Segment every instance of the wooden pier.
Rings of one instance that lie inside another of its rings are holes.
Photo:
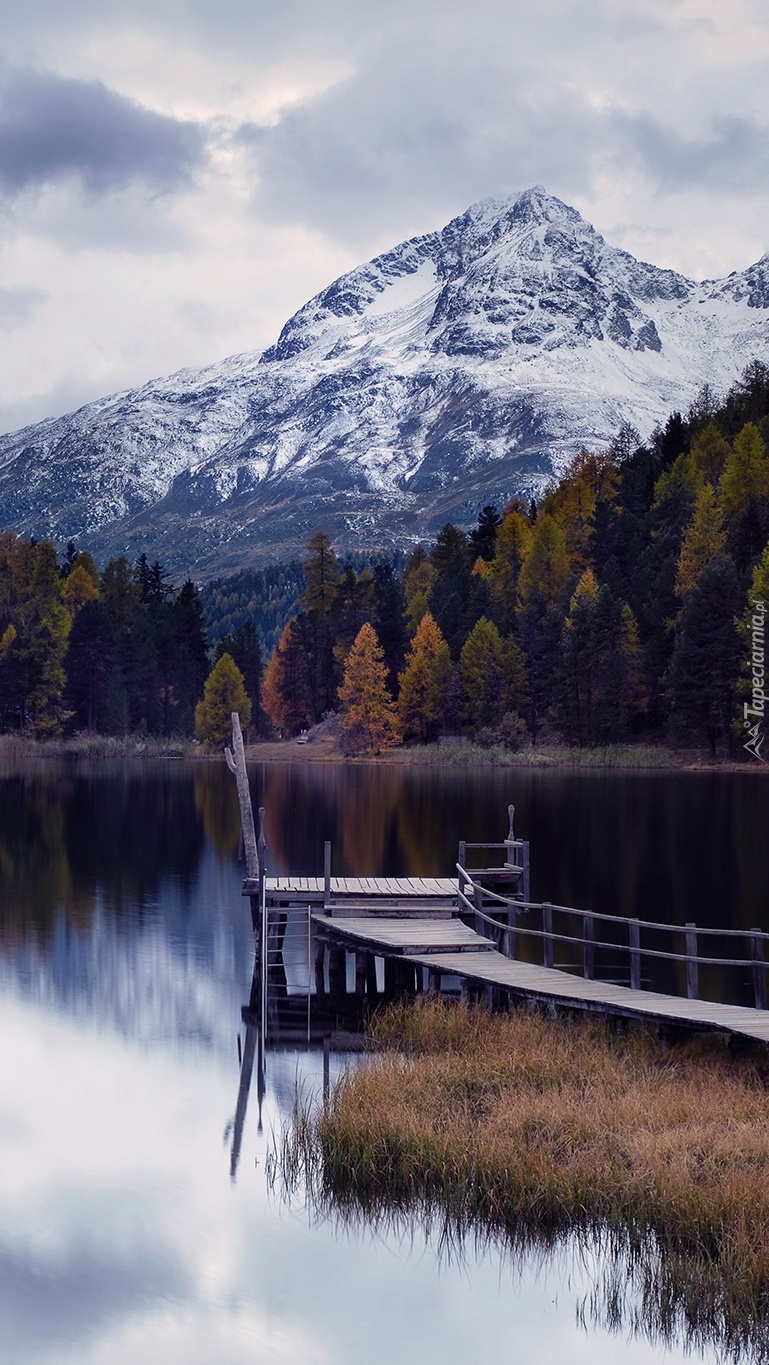
[[[511,806],[507,838],[488,845],[461,843],[455,873],[441,878],[332,877],[331,848],[326,844],[323,877],[267,875],[263,817],[256,837],[237,717],[233,717],[235,755],[227,758],[238,779],[247,870],[242,892],[250,898],[256,945],[266,978],[284,953],[288,922],[298,922],[306,949],[308,1022],[311,1000],[355,993],[380,1000],[379,980],[383,973],[385,992],[440,990],[448,977],[460,980],[462,992],[492,1005],[521,999],[557,1010],[591,1012],[615,1018],[651,1020],[664,1031],[716,1031],[769,1044],[765,956],[769,935],[760,930],[717,930],[636,920],[529,900],[529,842],[515,838]],[[730,968],[752,984],[755,1008],[699,999],[699,968]],[[643,968],[649,959],[666,962],[685,981],[686,996],[642,988]],[[713,956],[700,951],[707,936],[741,944],[743,956]],[[597,964],[611,955],[628,982],[596,978]],[[354,987],[347,973],[348,953],[354,957]],[[265,991],[261,1005],[266,1030]]]

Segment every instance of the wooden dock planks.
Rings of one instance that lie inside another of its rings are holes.
[[[477,934],[456,917],[438,921],[434,919],[362,917],[358,918],[332,919],[322,914],[316,914],[311,917],[316,926],[339,946],[363,947],[375,953],[410,956],[417,954],[449,953],[462,955],[469,952],[480,954],[495,951],[493,942]]]
[[[607,1015],[640,1018],[696,1029],[713,1029],[737,1034],[769,1043],[769,1012],[702,1000],[692,1000],[585,979],[559,970],[509,959],[496,951],[474,955],[449,953],[424,955],[420,961],[434,971],[459,975],[484,984],[499,986],[512,993],[570,1008],[580,1008]]]

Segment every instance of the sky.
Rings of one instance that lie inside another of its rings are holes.
[[[0,0],[0,430],[8,431],[175,370],[267,347],[296,308],[338,275],[406,238],[441,227],[474,201],[540,184],[579,210],[613,244],[695,278],[713,278],[747,267],[769,249],[769,0],[528,0],[165,0]]]

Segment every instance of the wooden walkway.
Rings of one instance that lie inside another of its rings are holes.
[[[380,955],[407,959],[410,964],[425,966],[436,975],[455,975],[485,987],[497,987],[514,996],[520,996],[561,1007],[627,1018],[636,1018],[685,1029],[722,1031],[769,1043],[769,1011],[683,998],[586,979],[567,972],[510,959],[497,951],[492,941],[477,934],[457,918],[441,924],[419,918],[399,919],[337,918],[315,913],[311,918],[324,937],[351,951],[364,950]]]
[[[350,899],[372,898],[396,900],[403,899],[410,903],[423,899],[443,901],[456,910],[458,899],[457,878],[379,877],[330,877],[327,888],[324,878],[293,875],[279,877],[265,877],[265,888],[267,903],[272,905],[289,901],[322,902],[327,891],[334,905]],[[258,881],[247,878],[243,884],[243,893],[250,896],[258,891]]]

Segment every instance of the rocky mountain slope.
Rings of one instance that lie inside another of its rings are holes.
[[[645,435],[674,408],[686,408],[705,382],[723,391],[753,358],[769,359],[769,254],[743,272],[700,284],[611,247],[576,211],[536,187],[517,197],[481,202],[437,232],[408,241],[336,281],[289,319],[272,349],[163,379],[0,438],[0,523],[23,532],[75,540],[101,556],[147,549],[173,571],[203,576],[302,552],[307,535],[322,525],[345,548],[402,545],[434,532],[445,520],[471,521],[482,503],[536,490],[579,447],[600,448],[627,422]]]

